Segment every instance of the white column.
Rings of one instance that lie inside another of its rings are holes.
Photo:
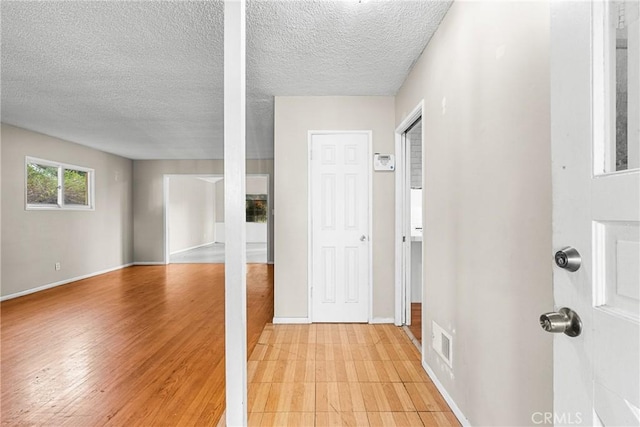
[[[246,334],[246,261],[245,196],[245,115],[246,93],[245,21],[245,0],[225,0],[224,5],[224,158],[225,242],[225,334],[226,386],[226,426],[247,426],[247,376],[246,363],[247,357]]]

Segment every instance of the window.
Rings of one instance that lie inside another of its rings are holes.
[[[592,42],[594,59],[593,80],[594,109],[593,116],[595,137],[594,164],[596,174],[610,173],[635,169],[640,167],[640,97],[640,21],[640,6],[637,0],[617,0],[594,3],[593,38]]]
[[[267,223],[267,214],[268,210],[267,203],[267,195],[261,194],[263,195],[246,195],[246,222],[249,223],[251,222],[256,223]]]
[[[93,179],[94,173],[92,169],[59,163],[51,161],[27,157],[26,162],[26,209],[93,209]]]

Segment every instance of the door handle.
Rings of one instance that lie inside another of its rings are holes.
[[[363,235],[360,237],[360,241],[363,242],[367,240],[367,237],[364,235]]]
[[[553,312],[542,314],[540,317],[540,326],[546,331],[552,333],[563,333],[571,337],[576,337],[580,335],[582,330],[582,323],[578,314],[569,308],[563,307],[557,312]]]

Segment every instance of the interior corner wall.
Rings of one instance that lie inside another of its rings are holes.
[[[544,2],[459,2],[454,3],[396,97],[396,125],[424,98],[423,185],[424,239],[423,335],[427,349],[424,353],[425,361],[472,425],[530,425],[535,412],[552,412],[552,336],[541,329],[538,322],[539,315],[552,309],[551,178],[549,83],[549,5]],[[433,320],[452,335],[453,370],[449,368],[430,347]]]
[[[214,243],[215,239],[215,224],[216,220],[215,197],[215,184],[195,177],[183,176],[174,176],[169,178],[169,228],[170,232],[169,245],[171,254]]]
[[[132,161],[124,158],[13,126],[1,124],[2,152],[2,223],[1,296],[5,297],[27,293],[33,290],[127,265],[133,261],[132,176]],[[48,210],[25,210],[25,159],[29,156],[95,169],[95,211]],[[62,268],[57,272],[54,267],[58,261]]]
[[[372,130],[373,152],[395,153],[394,126],[394,97],[376,96],[341,96],[312,97],[275,97],[275,207],[275,275],[274,279],[275,307],[275,318],[308,318],[308,130]],[[394,200],[395,188],[395,173],[372,172],[373,186],[373,219],[371,240],[373,245],[373,290],[372,315],[374,319],[394,319],[395,213]]]
[[[222,175],[224,171],[223,166],[223,160],[135,160],[133,164],[134,198],[133,212],[134,218],[134,260],[138,263],[164,263],[164,174],[183,174],[204,175],[209,174]],[[271,158],[262,160],[247,160],[246,167],[246,174],[270,174],[270,193],[273,194],[273,166],[274,162]],[[273,215],[269,222],[269,236],[268,259],[270,263],[273,259]]]

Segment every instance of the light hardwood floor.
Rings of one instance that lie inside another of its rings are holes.
[[[419,343],[423,342],[422,341],[422,303],[411,303],[411,324],[409,327],[410,330]]]
[[[333,324],[315,324],[311,325],[267,325],[248,361],[249,395],[249,426],[459,426],[457,420],[421,366],[419,353],[402,329],[391,325]]]
[[[100,425],[137,426],[215,425],[224,409],[224,265],[196,264],[128,268],[1,303],[0,416],[3,425],[88,426]],[[247,280],[248,349],[255,346],[264,326],[273,316],[273,267],[264,265],[249,265]]]
[[[177,265],[129,268],[1,303],[0,416],[3,425],[86,426],[215,426],[224,411],[224,265],[207,264]],[[401,329],[391,325],[278,325],[266,324],[273,316],[273,266],[249,265],[247,285],[249,404],[251,425],[274,426],[396,426],[454,426],[458,423],[420,365],[418,352]]]

